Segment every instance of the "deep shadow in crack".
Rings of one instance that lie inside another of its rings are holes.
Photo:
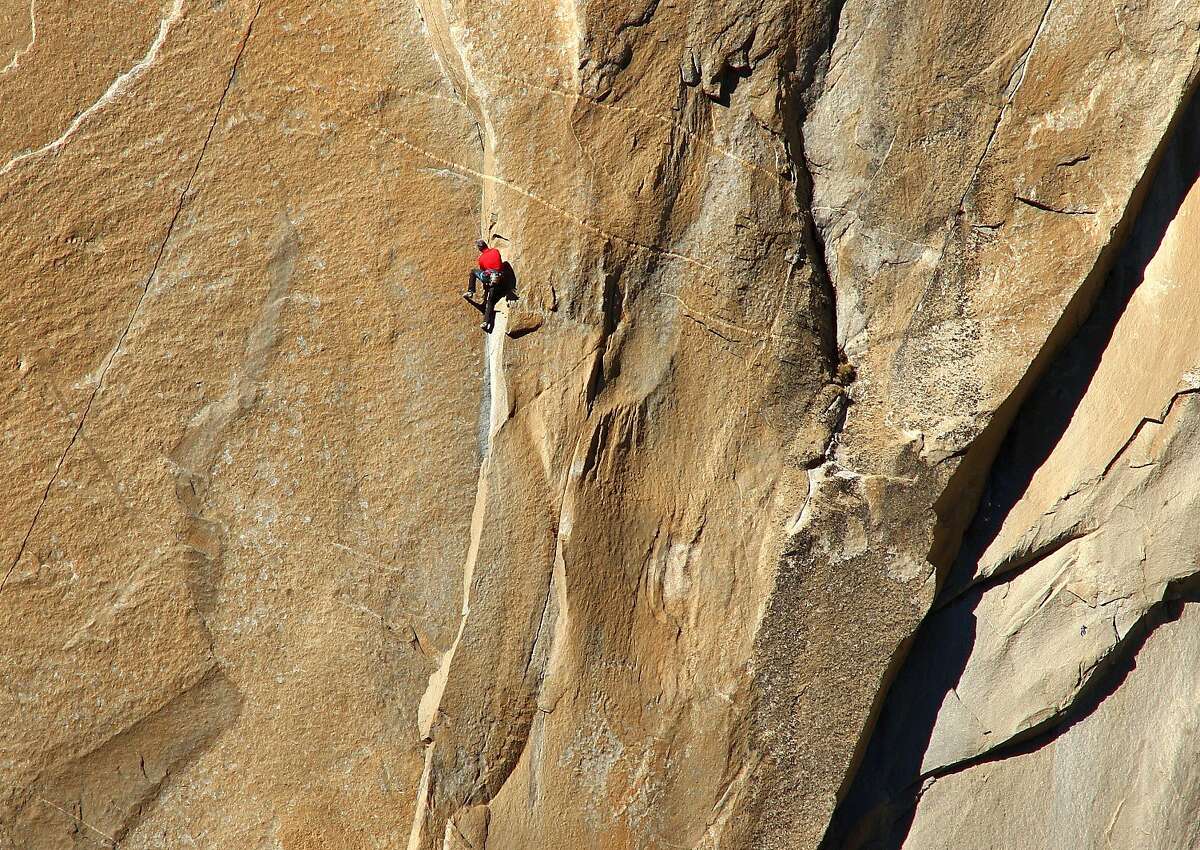
[[[724,107],[730,107],[732,96],[736,91],[742,81],[750,77],[751,71],[748,65],[735,67],[727,63],[722,68],[719,76],[717,93],[709,96],[711,100]]]
[[[908,658],[891,688],[857,774],[832,819],[821,850],[882,850],[901,847],[911,826],[922,785],[921,765],[942,703],[959,681],[976,641],[976,605],[987,590],[1014,578],[1014,570],[974,584],[975,565],[1064,433],[1089,386],[1117,324],[1190,189],[1200,177],[1200,98],[1192,96],[1179,118],[1159,162],[1147,173],[1148,190],[1139,206],[1136,191],[1130,212],[1136,216],[1086,319],[1051,361],[1013,420],[990,467],[983,497],[958,549],[932,614],[918,631]],[[1014,742],[985,753],[966,765],[1004,758],[1041,747],[1097,708],[1120,684],[1134,664],[1134,656],[1151,631],[1181,610],[1179,601],[1157,606],[1113,651],[1106,671],[1099,673],[1070,709]],[[1200,599],[1196,585],[1174,588],[1172,599]],[[945,772],[964,769],[958,764]]]

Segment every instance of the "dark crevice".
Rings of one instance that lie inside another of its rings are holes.
[[[601,322],[600,339],[595,347],[590,374],[585,387],[585,404],[590,415],[601,392],[620,375],[620,358],[607,356],[615,334],[624,316],[625,306],[625,292],[621,285],[623,266],[606,267],[614,260],[611,256],[606,259],[600,308]]]
[[[811,273],[824,305],[824,315],[819,326],[825,347],[830,382],[846,386],[856,379],[856,369],[849,361],[838,340],[837,292],[828,262],[823,234],[817,225],[812,211],[814,188],[813,165],[809,158],[804,137],[804,123],[809,110],[825,88],[831,60],[841,29],[845,0],[832,0],[828,5],[827,19],[829,28],[825,38],[814,43],[812,55],[801,58],[796,69],[789,72],[794,79],[793,87],[783,87],[786,95],[782,104],[785,143],[795,170],[795,197],[799,213],[802,247],[811,267]],[[846,422],[849,398],[839,414],[830,441],[831,448]]]
[[[847,0],[832,0],[828,5],[827,17],[830,24],[829,32],[823,42],[816,45],[816,54],[801,63],[801,67],[812,69],[811,78],[799,81],[803,93],[803,102],[810,107],[831,84],[828,76],[831,69],[832,56],[841,32],[843,11]]]
[[[1082,216],[1090,216],[1096,214],[1096,210],[1089,209],[1061,208],[1052,206],[1028,197],[1023,196],[1018,194],[1013,196],[1015,200],[1026,205],[1039,210],[1063,215]]]
[[[838,365],[846,360],[839,348],[837,337],[837,300],[832,277],[827,264],[825,244],[812,214],[814,182],[805,144],[803,126],[807,110],[805,103],[807,88],[785,86],[783,102],[781,106],[784,132],[783,142],[794,171],[794,191],[802,253],[809,265],[813,285],[817,288],[815,305],[820,313],[817,329],[822,340],[829,383],[835,383],[841,377],[853,374],[853,367],[847,363],[840,370]],[[836,26],[826,47],[825,56],[832,48],[836,32]],[[840,2],[832,13],[832,21],[840,18]]]
[[[748,79],[751,75],[751,69],[747,67],[737,67],[727,63],[722,66],[715,82],[715,92],[705,94],[710,100],[725,108],[730,106],[732,96],[736,91],[742,81]]]
[[[984,593],[992,588],[1012,581],[1019,575],[1072,542],[1088,535],[1094,530],[1081,519],[1074,525],[1056,536],[1025,553],[1016,552],[1012,558],[1001,561],[984,576],[966,572],[976,568],[978,560],[962,564],[962,572],[954,576],[955,581],[947,584],[939,595],[932,610],[940,610],[956,603],[966,594],[973,591]],[[1125,454],[1148,424],[1162,425],[1180,400],[1200,393],[1200,388],[1190,388],[1174,392],[1159,417],[1143,417],[1130,435],[1106,465],[1101,475],[1066,495],[1071,495],[1104,478]],[[1004,459],[1012,452],[1006,445]],[[977,558],[982,556],[982,552],[977,552]]]
[[[821,295],[826,304],[827,313],[824,319],[823,335],[830,372],[830,380],[836,382],[841,375],[853,375],[854,367],[846,361],[845,354],[839,346],[837,336],[838,321],[837,310],[837,293],[826,260],[825,245],[812,213],[813,179],[804,145],[803,130],[798,128],[795,141],[796,147],[795,159],[798,171],[796,184],[797,200],[801,210],[801,230],[806,254],[809,258],[815,283],[821,288]]]
[[[931,612],[937,612],[959,602],[962,597],[969,593],[981,595],[999,585],[1009,583],[1033,566],[1051,556],[1069,544],[1086,536],[1092,530],[1079,527],[1070,529],[1048,541],[1029,552],[1000,565],[988,575],[976,578],[972,576],[969,584],[958,584],[945,586],[934,602]]]
[[[977,604],[987,590],[1004,583],[1047,552],[1033,553],[1002,574],[981,581],[975,574],[980,557],[996,537],[1004,521],[1063,436],[1096,371],[1116,325],[1189,190],[1200,177],[1200,104],[1194,80],[1094,269],[1075,294],[1024,377],[966,453],[937,504],[938,527],[930,559],[941,581],[935,609],[918,631],[907,659],[890,689],[854,781],[835,812],[822,845],[823,850],[882,850],[901,847],[913,820],[922,782],[921,766],[943,699],[957,686],[975,644]],[[994,751],[949,770],[956,770],[1043,746],[1088,714],[1121,683],[1146,635],[1179,608],[1177,602],[1158,606],[1111,653],[1105,665],[1066,712]],[[1196,583],[1173,587],[1172,600],[1200,598]]]
[[[630,29],[635,29],[644,27],[652,21],[657,11],[660,4],[660,0],[650,0],[642,12],[635,17],[624,21],[618,25],[614,34],[618,36]]]

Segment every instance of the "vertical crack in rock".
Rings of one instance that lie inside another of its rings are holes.
[[[836,621],[838,616],[820,596],[830,585],[818,579],[826,553],[818,549],[816,529],[807,534],[815,501],[828,504],[843,481],[857,481],[857,474],[838,465],[838,438],[845,426],[849,397],[845,389],[854,374],[839,346],[838,302],[824,235],[814,219],[814,164],[810,158],[804,123],[822,84],[835,44],[851,34],[840,27],[842,3],[822,4],[811,42],[795,44],[776,81],[780,127],[777,134],[791,173],[789,237],[795,240],[792,274],[804,282],[800,303],[780,303],[779,309],[805,322],[810,334],[810,405],[821,430],[787,459],[794,467],[778,486],[796,497],[779,529],[779,547],[773,554],[771,585],[754,626],[752,703],[747,742],[753,761],[728,811],[731,846],[770,848],[809,846],[820,835],[842,776],[840,747],[854,738],[846,719],[855,709],[840,701],[836,716],[815,705],[814,690],[836,687],[807,655],[829,658],[839,650],[813,646],[824,639],[821,620]],[[798,654],[796,646],[805,644],[810,650]]]
[[[471,609],[471,596],[488,507],[488,484],[493,459],[489,451],[482,458],[470,528],[470,538],[463,568],[462,599],[459,623],[453,642],[440,659],[437,669],[430,675],[429,682],[418,707],[418,725],[422,740],[426,746],[424,768],[418,785],[416,806],[408,844],[409,850],[417,850],[429,842],[424,833],[429,813],[428,808],[436,743],[434,731],[441,702],[459,646],[467,627]],[[487,392],[491,402],[488,421],[487,445],[491,447],[496,433],[503,424],[508,413],[508,394],[504,374],[503,355],[507,312],[498,310],[494,331],[486,338]]]
[[[481,234],[487,234],[489,230],[488,216],[495,204],[494,191],[501,180],[498,176],[495,157],[496,135],[489,113],[484,104],[486,94],[469,60],[466,47],[456,38],[449,0],[417,0],[417,5],[428,32],[434,58],[455,92],[467,108],[478,128],[483,155],[479,173],[482,179],[481,216]]]
[[[101,368],[94,388],[90,394],[69,441],[57,461],[44,489],[43,494],[15,555],[0,583],[0,592],[4,589],[10,576],[23,555],[49,497],[50,492],[83,429],[94,402],[104,386],[109,372],[140,314],[195,179],[200,169],[245,51],[261,6],[261,1],[252,15],[238,47],[227,81],[214,109],[213,116],[193,167],[178,198],[151,268],[128,320]],[[172,15],[160,25],[159,35],[147,56],[136,68],[138,74],[153,62],[170,27],[179,16],[183,0],[176,0]],[[111,98],[113,90],[118,84],[114,83],[106,97]],[[118,79],[129,79],[132,70]],[[0,170],[1,176],[8,169]]]
[[[782,109],[785,147],[795,172],[794,189],[798,221],[804,253],[825,305],[820,330],[824,342],[830,383],[838,383],[853,372],[851,367],[839,368],[845,361],[839,330],[837,292],[829,264],[824,236],[814,217],[814,174],[804,135],[804,122],[812,102],[826,84],[832,58],[843,35],[843,14],[846,0],[831,0],[827,4],[828,33],[815,42],[812,55],[802,58],[800,66],[784,77]],[[836,444],[838,434],[845,427],[848,399],[843,393],[826,451],[827,458]]]
[[[804,143],[802,121],[798,117],[795,123],[794,149],[792,159],[797,171],[797,176],[795,189],[800,227],[805,250],[811,264],[814,279],[822,291],[822,297],[826,302],[822,335],[826,344],[826,355],[829,359],[830,379],[832,380],[841,355],[841,349],[838,335],[837,295],[827,262],[825,245],[813,215],[813,176]],[[838,431],[844,424],[845,416],[839,416]]]
[[[435,747],[434,726],[455,656],[466,629],[471,608],[471,594],[487,508],[488,480],[492,463],[491,454],[495,436],[508,414],[508,393],[504,371],[504,345],[508,320],[507,309],[497,309],[495,325],[491,333],[485,336],[485,373],[481,396],[486,412],[486,429],[481,429],[481,462],[470,529],[470,538],[463,568],[462,599],[459,623],[455,638],[431,676],[418,708],[418,726],[426,748],[423,772],[418,784],[416,805],[408,845],[411,850],[416,850],[429,841],[424,832],[428,817],[430,786],[433,781]],[[497,176],[495,131],[484,103],[485,98],[469,61],[466,48],[455,39],[448,0],[418,0],[418,8],[427,28],[434,59],[476,123],[482,148],[480,178],[480,235],[489,235],[497,185],[503,181]]]
[[[1138,647],[1180,600],[1192,600],[1200,580],[1193,576],[1168,584],[1161,601],[1153,604],[1122,634],[1118,629],[1113,647],[1088,671],[1081,670],[1078,692],[1028,728],[998,741],[982,753],[923,772],[921,767],[945,698],[956,691],[975,642],[975,607],[988,590],[1003,586],[1090,532],[1073,527],[987,578],[973,576],[980,557],[1064,431],[1100,363],[1104,351],[1165,230],[1200,171],[1194,152],[1178,147],[1186,131],[1193,133],[1200,106],[1196,77],[1182,97],[1108,244],[1018,385],[968,450],[937,505],[939,542],[929,556],[944,584],[892,683],[880,716],[870,729],[866,753],[822,841],[823,850],[898,847],[904,842],[918,803],[929,783],[974,766],[1043,747],[1092,710],[1118,687]],[[1015,446],[1023,416],[1036,417],[1036,441]],[[1144,417],[1116,456],[1120,457],[1153,418]],[[1194,388],[1175,392],[1163,412],[1164,419],[1179,399],[1195,394]],[[1048,418],[1044,399],[1036,409],[1040,396],[1058,399]],[[1114,466],[1110,459],[1098,481]]]

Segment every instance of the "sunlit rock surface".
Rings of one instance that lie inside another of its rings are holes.
[[[1190,603],[1157,627],[1137,653],[1135,666],[1121,670],[1119,682],[1089,714],[1033,748],[937,781],[925,793],[905,847],[1151,847],[1178,850],[1195,847],[1200,838],[1195,809],[1200,789],[1195,743],[1200,727],[1196,676],[1188,663],[1200,650],[1200,609]]]
[[[1196,83],[1200,12],[1193,4],[826,2],[256,2],[0,0],[0,414],[3,418],[0,485],[0,847],[492,848],[802,848],[837,842],[880,708],[935,597],[979,592],[989,601],[956,708],[935,712],[913,777],[949,768],[1068,712],[1102,662],[1151,629],[1158,601],[1182,595],[1191,564],[1152,555],[1184,546],[1191,499],[1193,212],[1146,194]],[[1099,302],[1111,266],[1148,210],[1173,223],[1151,288],[1136,289],[1111,364],[1059,454],[1030,452],[1029,491],[969,570],[958,547],[1017,412]],[[478,236],[498,245],[517,272],[517,295],[488,336],[460,294]],[[1033,612],[987,595],[1004,570],[1026,579]],[[970,701],[1009,681],[988,717]],[[1021,665],[1044,656],[1058,665],[1035,675]]]

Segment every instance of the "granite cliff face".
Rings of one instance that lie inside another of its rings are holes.
[[[1191,847],[1199,789],[1189,749],[1194,718],[1195,558],[1188,526],[1195,485],[1197,146],[1200,9],[1188,2],[666,2],[96,2],[0,0],[0,393],[4,420],[0,588],[0,848],[711,848],[1062,846],[1081,833],[1089,845]],[[489,236],[516,268],[518,293],[489,337],[459,295],[477,236]]]

